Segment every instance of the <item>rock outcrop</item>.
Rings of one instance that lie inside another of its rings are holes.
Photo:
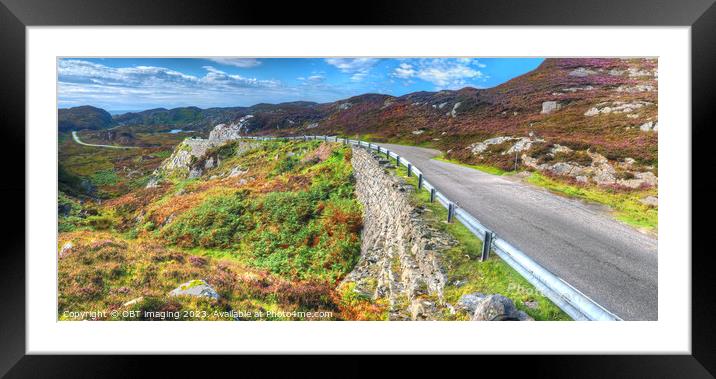
[[[634,189],[642,187],[654,187],[658,185],[658,177],[652,172],[650,167],[638,167],[635,160],[631,158],[626,158],[621,162],[610,161],[603,155],[587,150],[574,150],[568,147],[557,144],[549,144],[543,139],[539,139],[532,136],[528,137],[498,136],[483,141],[471,144],[467,148],[474,155],[481,159],[484,154],[513,155],[521,152],[521,164],[528,168],[560,176],[570,177],[581,183],[593,183],[604,186],[614,185]],[[656,123],[648,122],[641,130],[656,131]]]
[[[548,114],[560,109],[562,105],[555,101],[547,101],[542,103],[542,107],[541,114]]]
[[[247,125],[250,119],[254,117],[253,115],[246,115],[238,120],[236,123],[224,124],[219,124],[214,127],[214,129],[210,132],[208,140],[213,143],[223,143],[227,141],[237,139],[241,137],[241,133],[245,133],[247,129]]]
[[[218,156],[209,154],[211,149],[241,138],[241,134],[245,127],[245,123],[254,116],[248,115],[240,119],[238,123],[216,125],[210,134],[208,139],[196,138],[187,138],[179,145],[175,149],[171,156],[163,162],[161,166],[154,172],[146,187],[153,188],[159,186],[163,177],[167,175],[176,175],[183,177],[195,178],[200,176],[207,170],[219,166],[220,161]],[[243,154],[259,145],[254,142],[249,141],[239,143],[235,150],[237,155]],[[239,173],[232,171],[231,176],[235,176]]]

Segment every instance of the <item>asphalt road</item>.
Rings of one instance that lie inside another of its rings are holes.
[[[129,149],[138,148],[135,146],[120,146],[110,145],[94,144],[86,143],[80,140],[79,135],[78,137],[77,131],[72,131],[72,136],[74,141],[77,143],[81,145],[95,147],[111,148],[118,149]]]
[[[438,150],[389,144],[380,144],[407,159],[422,171],[426,178],[448,197],[479,220],[484,225],[528,255],[544,267],[625,320],[657,320],[657,239],[610,218],[602,207],[577,200],[564,198],[517,180],[493,175],[462,166],[431,159],[440,154]]]

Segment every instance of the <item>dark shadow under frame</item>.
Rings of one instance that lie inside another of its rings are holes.
[[[7,373],[8,377],[132,377],[150,374],[142,368],[150,363],[164,367],[163,378],[182,372],[185,366],[199,358],[175,357],[46,356],[25,355],[25,206],[19,199],[30,201],[25,192],[25,166],[18,163],[25,154],[25,27],[48,25],[272,25],[280,24],[421,25],[675,25],[692,27],[692,200],[700,206],[692,209],[692,356],[591,356],[473,357],[475,364],[490,362],[491,367],[505,367],[510,374],[547,374],[558,377],[713,377],[709,373],[716,373],[716,325],[713,321],[716,301],[712,292],[716,287],[707,240],[711,226],[706,220],[715,210],[714,203],[705,196],[710,188],[707,179],[693,174],[709,172],[711,154],[710,147],[716,104],[715,88],[716,64],[716,8],[712,0],[666,1],[637,0],[614,2],[602,0],[510,0],[483,2],[464,0],[437,1],[421,4],[405,0],[387,2],[371,1],[358,3],[351,12],[341,11],[336,3],[324,1],[284,3],[279,14],[277,3],[265,2],[236,3],[229,1],[155,0],[151,1],[129,0],[84,1],[80,0],[0,0],[0,129],[4,133],[3,141],[12,141],[2,150],[4,175],[0,184],[0,198],[4,199],[3,253],[0,263],[0,375]],[[252,367],[276,370],[275,357],[246,357],[240,362],[234,357],[203,357],[200,365],[206,376],[229,365],[235,367],[244,366],[250,358]],[[354,357],[331,357],[331,362],[340,364],[346,372],[340,376],[371,375],[376,369]],[[293,371],[322,364],[320,358],[302,357],[282,366]],[[335,14],[318,13],[316,9],[335,10]],[[405,374],[405,366],[393,363],[396,369]],[[661,254],[683,254],[687,251],[668,251]]]

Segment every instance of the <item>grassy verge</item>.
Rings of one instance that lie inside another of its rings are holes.
[[[526,180],[530,183],[547,189],[553,192],[575,198],[591,201],[609,206],[614,212],[616,218],[621,221],[633,226],[646,229],[650,231],[656,231],[658,226],[658,209],[644,205],[639,200],[644,197],[649,195],[656,196],[658,190],[654,189],[635,191],[622,191],[614,189],[578,186],[567,184],[556,180],[535,172]]]
[[[365,134],[345,135],[342,134],[338,136],[341,138],[347,138],[356,140],[360,140],[368,142],[381,143],[386,143],[410,146],[430,148],[435,148],[434,143],[429,140],[425,140],[417,141],[412,138],[408,137],[400,138],[392,137],[385,137],[370,133]]]
[[[444,156],[440,156],[433,159],[454,164],[474,169],[485,172],[489,174],[501,176],[504,175],[508,175],[514,173],[513,171],[506,171],[496,167],[487,165],[475,165],[464,163],[460,161],[452,159],[447,158]]]
[[[430,203],[428,191],[419,191],[412,194],[416,205],[426,207],[426,220],[438,229],[451,234],[459,243],[445,252],[443,256],[443,261],[447,270],[448,284],[444,290],[444,300],[451,304],[456,304],[462,295],[478,292],[489,294],[499,293],[513,300],[518,308],[526,312],[536,320],[571,320],[567,315],[539,292],[525,279],[496,255],[492,255],[486,262],[479,262],[480,253],[482,248],[482,241],[474,235],[464,226],[458,222],[446,224],[447,212],[438,202]],[[409,183],[417,187],[417,180],[415,176],[407,178],[407,169],[402,166],[394,171]],[[466,315],[459,313],[455,315],[445,314],[446,319],[466,319]]]

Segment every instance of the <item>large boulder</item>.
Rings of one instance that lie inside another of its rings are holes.
[[[517,309],[511,299],[499,294],[495,294],[484,297],[477,305],[471,319],[473,321],[532,321],[533,319],[524,312]]]
[[[471,315],[471,320],[476,321],[530,321],[534,320],[524,312],[517,309],[511,299],[499,294],[486,295],[479,292],[473,293],[462,295],[457,302],[456,308],[464,311]]]
[[[170,292],[168,296],[183,296],[206,297],[214,299],[219,299],[218,293],[209,284],[202,280],[193,280],[182,284]]]
[[[483,293],[475,292],[476,293],[466,294],[461,296],[458,301],[456,308],[464,310],[471,314],[475,311],[477,307],[486,297]]]
[[[560,109],[562,105],[555,101],[547,101],[542,103],[542,108],[541,113],[544,114],[548,114]]]

